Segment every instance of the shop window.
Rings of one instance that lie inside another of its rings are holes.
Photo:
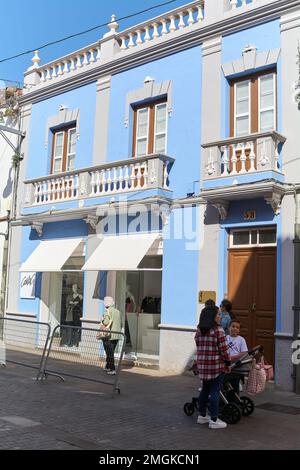
[[[145,106],[145,105],[138,107],[134,109],[134,120],[133,143],[133,157],[139,157],[155,153],[165,154],[167,150],[167,104],[166,100],[161,100]]]

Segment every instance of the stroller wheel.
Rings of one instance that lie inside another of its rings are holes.
[[[221,414],[221,419],[227,423],[228,424],[236,424],[240,421],[242,414],[240,408],[236,404],[232,403],[227,403],[223,408]]]
[[[194,407],[197,411],[201,411],[199,409],[199,399],[197,398],[193,398],[192,403]]]
[[[189,417],[190,417],[194,414],[195,410],[195,408],[193,404],[194,403],[186,403],[184,406],[184,413]]]
[[[254,402],[249,398],[244,396],[240,398],[242,406],[242,415],[246,417],[247,417],[253,414],[255,407]]]

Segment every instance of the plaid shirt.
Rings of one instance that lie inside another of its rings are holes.
[[[216,378],[225,372],[225,362],[230,361],[229,353],[229,349],[224,331],[221,327],[215,327],[208,332],[204,337],[199,329],[198,329],[195,336],[195,340],[197,347],[197,366],[199,373],[199,377],[204,380],[211,380]]]

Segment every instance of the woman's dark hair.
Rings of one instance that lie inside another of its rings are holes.
[[[231,319],[234,319],[235,317],[232,311],[232,304],[229,300],[225,299],[221,302],[221,304],[220,306],[224,308],[229,315],[230,315]]]
[[[211,299],[208,299],[205,303],[205,307],[215,307],[216,305],[215,301]]]
[[[213,328],[217,327],[218,325],[215,320],[216,316],[218,313],[218,308],[215,306],[210,306],[205,308],[204,308],[201,313],[200,320],[198,327],[198,329],[200,329],[202,335],[204,336]]]

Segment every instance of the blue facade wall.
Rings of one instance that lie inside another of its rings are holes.
[[[169,225],[165,230],[164,243],[163,274],[162,299],[162,313],[161,324],[183,325],[195,327],[196,323],[197,307],[198,297],[197,299],[198,277],[199,243],[197,237],[197,208],[186,208],[184,209],[177,209],[172,212]],[[181,233],[182,228],[180,220],[184,219],[188,225],[187,219],[193,221],[193,229],[194,233],[185,231],[182,238]]]
[[[126,98],[128,93],[142,88],[146,77],[149,76],[155,78],[156,83],[172,80],[172,96],[173,108],[172,115],[168,120],[168,136],[167,155],[177,159],[170,173],[170,187],[174,192],[175,197],[185,196],[194,181],[200,179],[201,123],[201,76],[202,60],[201,47],[196,47],[186,51],[152,62],[117,75],[112,78],[109,129],[109,139],[108,158],[110,162],[131,157],[133,134],[131,112],[131,123],[127,129],[124,123],[126,112]]]
[[[27,163],[26,179],[29,180],[50,174],[50,168],[52,145],[52,140],[48,138],[48,149],[45,148],[46,138],[46,133],[51,136],[47,127],[48,119],[58,115],[60,106],[64,105],[70,110],[80,108],[80,137],[76,145],[76,169],[92,166],[93,162],[93,152],[94,128],[96,105],[96,84],[92,84],[54,97],[33,105],[30,129],[29,151],[30,159]]]

